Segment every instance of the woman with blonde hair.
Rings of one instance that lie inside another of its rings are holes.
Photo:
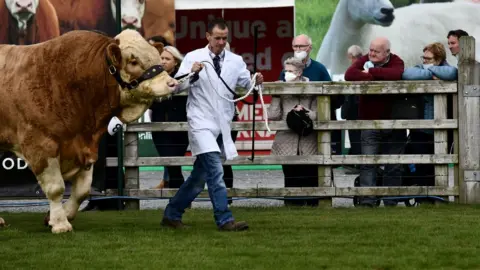
[[[186,107],[187,96],[175,96],[170,99],[164,100],[160,102],[154,102],[150,108],[151,111],[150,116],[152,122],[187,122]],[[187,131],[175,132],[152,132],[152,138],[159,156],[184,156],[189,143]],[[183,56],[178,49],[172,46],[165,46],[161,55],[161,65],[172,78],[176,74],[180,65],[183,60]],[[167,188],[179,188],[184,181],[181,166],[164,166],[164,177],[156,187],[156,189]]]
[[[301,136],[292,130],[276,131],[275,137],[270,154],[281,156],[304,155],[317,155],[317,140],[316,131],[306,136]],[[299,111],[305,109],[308,116],[312,121],[316,121],[317,98],[312,95],[284,95],[280,96],[272,96],[272,100],[268,110],[268,119],[271,121],[286,121],[288,113],[292,110]],[[285,187],[318,187],[318,169],[316,165],[282,165],[282,169],[284,174]],[[285,78],[285,82],[305,82],[310,80],[302,75],[305,65],[302,61],[293,57],[285,60],[284,64]],[[309,205],[311,206],[318,205],[318,199],[294,199],[292,200],[285,200],[285,205]]]

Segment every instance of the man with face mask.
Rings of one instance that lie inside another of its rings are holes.
[[[306,77],[311,81],[332,81],[332,80],[325,66],[309,57],[312,49],[312,41],[310,37],[304,34],[300,34],[292,40],[292,48],[294,52],[294,57],[300,59],[305,65],[302,76]],[[332,154],[341,154],[341,131],[331,131],[332,150]],[[331,97],[331,111],[330,115],[331,119],[336,119],[336,115],[335,110],[342,106],[344,98],[343,96],[336,95]],[[278,79],[282,81],[287,81],[289,75],[285,76],[286,75],[283,69]]]

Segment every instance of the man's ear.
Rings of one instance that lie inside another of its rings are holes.
[[[161,54],[162,54],[164,48],[164,44],[161,42],[155,42],[151,43],[152,46],[156,48],[160,55]]]
[[[119,69],[121,68],[122,60],[121,50],[117,44],[111,44],[107,46],[107,57],[116,68]]]

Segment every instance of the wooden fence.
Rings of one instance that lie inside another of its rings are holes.
[[[318,164],[319,180],[319,187],[301,188],[253,188],[241,189],[233,188],[228,190],[228,195],[233,197],[312,196],[325,197],[322,201],[331,204],[331,197],[372,195],[381,196],[428,195],[437,196],[454,196],[457,201],[463,203],[480,203],[480,105],[480,64],[475,62],[475,41],[471,36],[460,40],[462,49],[459,62],[459,76],[457,82],[450,82],[434,80],[428,81],[343,82],[271,83],[264,83],[264,95],[317,95],[317,119],[313,126],[318,134],[318,154],[310,156],[256,156],[253,162],[247,157],[240,156],[225,163],[230,165],[291,164]],[[434,94],[434,120],[385,120],[363,121],[330,121],[330,96],[353,94],[360,95],[383,94],[387,95],[398,94]],[[433,155],[331,155],[330,130],[353,130],[355,129],[434,129],[435,151]],[[330,166],[346,164],[435,164],[435,186],[373,187],[334,187]],[[139,166],[193,165],[194,157],[138,157],[138,132],[173,131],[187,131],[187,124],[174,122],[137,123],[128,125],[125,131],[124,147],[125,185],[122,195],[137,197],[155,197],[168,198],[174,195],[178,189],[153,189],[143,190],[139,188],[140,179]],[[447,129],[454,129],[454,152],[450,155],[447,143]],[[252,130],[252,123],[234,122],[231,129],[241,131]],[[453,119],[447,119],[447,94],[453,95]],[[286,122],[269,122],[270,130],[288,130]],[[455,180],[453,186],[448,186],[448,164],[454,164],[453,176]],[[126,208],[139,209],[139,200],[129,200]],[[117,166],[117,158],[107,158],[107,166]],[[264,122],[257,122],[255,130],[266,130]],[[107,195],[121,195],[118,190],[107,190]],[[204,190],[199,197],[208,197],[208,193]]]

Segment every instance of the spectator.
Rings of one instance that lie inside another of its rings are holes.
[[[360,46],[356,45],[351,45],[347,50],[347,57],[351,63],[352,64],[357,60],[363,56],[363,52]]]
[[[459,29],[455,30],[453,30],[449,31],[447,35],[448,43],[449,48],[453,56],[457,57],[458,59],[458,55],[460,51],[460,46],[459,41],[462,36],[469,36],[469,35],[466,31]]]
[[[348,120],[358,120],[358,109],[359,95],[346,95],[344,102],[341,108],[341,118]],[[361,154],[361,143],[360,145],[361,137],[361,130],[348,130],[348,132],[350,143],[350,149],[348,154],[353,155],[357,155]],[[347,53],[347,57],[352,64],[363,56],[362,49],[357,45],[353,45],[348,48]],[[359,165],[354,165],[352,170],[347,170],[351,173],[358,173]]]
[[[187,96],[175,96],[170,99],[163,100],[160,102],[153,102],[150,108],[150,117],[152,122],[187,122],[186,109]],[[187,132],[152,132],[152,138],[159,156],[167,157],[170,156],[184,156],[189,143]],[[176,74],[183,58],[180,52],[174,46],[165,46],[161,56],[161,65],[172,77]],[[164,188],[179,188],[184,182],[181,166],[165,166],[164,171],[165,171],[164,178],[155,188],[159,189]]]
[[[312,49],[312,41],[310,37],[306,35],[302,34],[295,37],[292,42],[292,47],[294,51],[294,56],[302,61],[305,65],[303,72],[303,76],[308,78],[310,82],[311,81],[332,81],[332,80],[325,66],[322,64],[310,58],[310,53]],[[336,130],[331,132],[332,150],[332,154],[341,154],[341,130]],[[331,97],[330,119],[336,119],[336,115],[335,110],[341,107],[343,100],[343,96],[335,95]],[[278,80],[285,81],[285,71],[282,70]]]
[[[290,129],[285,131],[277,131],[275,137],[270,154],[280,156],[309,155],[317,155],[317,133],[315,132],[307,136],[302,137]],[[315,96],[284,95],[282,96],[273,96],[272,101],[268,109],[269,120],[278,121],[286,121],[287,115],[292,109],[300,110],[304,108],[308,111],[308,115],[312,120],[316,120],[316,115],[317,101]],[[283,165],[282,168],[284,175],[284,181],[285,187],[318,187],[318,167],[315,165]],[[285,78],[287,82],[304,81],[309,81],[309,79],[301,74],[306,66],[300,59],[291,57],[284,61],[284,69],[286,74]],[[307,205],[311,206],[318,205],[318,199],[309,199],[305,200],[295,199],[285,200],[285,205]]]
[[[401,80],[404,69],[404,63],[401,58],[390,51],[391,46],[389,40],[380,36],[371,42],[368,54],[355,61],[346,71],[345,76],[345,81],[364,81]],[[406,141],[406,130],[395,130],[361,130],[361,150],[363,155],[392,154],[403,154]],[[383,120],[392,118],[392,112],[391,108],[395,98],[390,95],[362,95],[359,99],[359,120]],[[398,164],[386,164],[383,178],[383,186],[402,186],[402,167]],[[377,186],[376,179],[377,165],[363,165],[361,169],[360,178],[360,186]],[[359,205],[374,207],[376,204],[376,197],[369,197],[359,198]],[[388,206],[395,206],[398,201],[386,199],[383,203]]]
[[[449,65],[446,60],[446,49],[442,43],[437,42],[427,45],[423,50],[423,56],[421,57],[423,64],[413,67],[405,69],[402,78],[405,80],[430,80],[434,79],[447,80],[456,80],[458,76],[458,72],[457,68]],[[409,134],[410,142],[406,151],[409,154],[434,154],[434,137],[433,130],[424,130],[412,129]],[[415,172],[410,174],[411,178],[406,178],[406,185],[435,186],[435,172],[433,164],[415,164]],[[423,96],[424,105],[423,103],[423,119],[434,119],[434,112],[433,95],[427,94]]]

